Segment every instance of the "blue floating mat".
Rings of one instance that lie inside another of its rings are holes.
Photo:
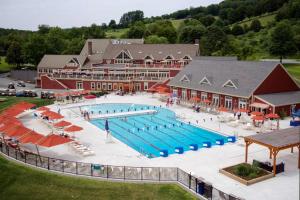
[[[196,144],[190,144],[189,146],[190,150],[195,151],[199,150],[198,149],[198,145]]]
[[[224,139],[217,139],[216,141],[216,145],[224,145]]]
[[[207,148],[211,148],[211,142],[203,142],[203,147]]]
[[[175,153],[182,154],[183,154],[184,150],[183,147],[176,147],[175,149]]]
[[[168,150],[161,150],[160,152],[160,156],[163,157],[168,157]]]
[[[236,137],[234,136],[229,136],[228,138],[227,136],[227,141],[232,143],[236,142]]]

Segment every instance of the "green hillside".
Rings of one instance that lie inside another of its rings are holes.
[[[294,78],[299,84],[300,86],[300,64],[286,64],[283,66],[285,66],[287,70]]]
[[[276,13],[268,13],[264,15],[263,15],[250,18],[246,18],[245,20],[235,23],[236,24],[243,26],[248,25],[246,26],[250,26],[252,21],[256,19],[259,20],[262,26],[265,27],[269,24],[267,23],[273,22],[275,21]]]

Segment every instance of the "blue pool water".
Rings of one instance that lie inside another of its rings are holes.
[[[227,143],[227,138],[223,136],[207,130],[202,129],[197,127],[180,121],[176,119],[175,113],[167,109],[153,106],[132,104],[102,104],[98,105],[84,107],[84,109],[95,114],[118,113],[131,111],[150,110],[156,110],[156,114],[147,114],[132,116],[116,118],[109,118],[108,120],[110,132],[113,136],[137,151],[150,158],[160,156],[162,151],[166,150],[170,154],[179,153],[174,150],[179,147],[186,151],[190,150],[192,144],[199,146],[199,148],[203,147],[203,143],[209,142],[213,145],[217,143],[215,142],[220,139]],[[91,123],[105,131],[105,119],[92,119]]]

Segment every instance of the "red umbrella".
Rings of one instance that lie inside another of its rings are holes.
[[[270,118],[277,119],[281,117],[277,114],[275,113],[271,113],[266,115],[265,114],[265,118]]]
[[[258,115],[252,117],[252,119],[256,121],[263,121],[265,118],[262,116],[256,116]]]
[[[0,124],[0,131],[5,133],[7,131],[10,129],[15,129],[16,128],[17,129],[23,126],[24,125],[20,124],[6,123],[8,124],[4,123],[2,124]]]
[[[34,144],[36,144],[40,146],[47,147],[51,147],[67,143],[73,141],[69,138],[64,137],[57,135],[52,134],[50,135],[49,135],[43,138],[39,141]]]
[[[97,97],[94,95],[87,95],[83,97],[86,99],[95,99]]]
[[[228,109],[224,107],[219,107],[218,110],[220,112],[228,112]]]
[[[27,134],[28,133],[32,131],[32,130],[29,129],[23,126],[15,126],[17,127],[10,128],[3,131],[4,134],[9,137],[20,137]]]
[[[263,116],[264,114],[262,112],[254,111],[250,113],[252,114],[251,115],[259,116]]]
[[[249,110],[245,108],[241,108],[236,111],[238,111],[242,113],[248,113],[249,111]]]
[[[206,99],[201,102],[208,104],[212,102],[208,99]]]
[[[63,120],[59,122],[54,124],[54,127],[63,127],[71,125],[71,123]]]
[[[63,116],[55,112],[51,111],[46,111],[41,114],[45,116],[46,116],[50,119],[52,120],[59,119],[65,118]]]
[[[64,131],[69,132],[77,132],[83,130],[83,128],[75,125],[72,125],[72,126],[65,128]]]

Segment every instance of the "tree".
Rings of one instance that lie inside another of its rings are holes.
[[[53,29],[52,27],[45,38],[45,42],[47,47],[47,53],[50,54],[60,54],[65,50],[66,46],[64,38],[64,32],[61,28],[57,27],[54,27]]]
[[[213,16],[209,15],[202,17],[199,19],[200,22],[207,27],[211,25],[215,22],[215,18]]]
[[[234,36],[235,34],[235,36],[244,34],[244,30],[243,27],[237,24],[235,24],[232,29],[231,32]]]
[[[145,43],[148,44],[166,44],[168,43],[168,39],[164,37],[160,37],[156,35],[151,35],[149,36],[145,39]]]
[[[130,38],[142,38],[144,36],[145,28],[145,24],[144,26],[143,22],[138,22],[136,23],[132,26],[130,28],[127,33],[127,37]]]
[[[282,62],[282,58],[288,55],[293,55],[296,51],[296,47],[294,41],[294,35],[291,27],[288,22],[284,21],[280,22],[280,24],[279,22],[271,33],[270,44],[269,52],[273,55],[278,56],[280,56],[280,62]]]
[[[227,35],[223,32],[221,28],[216,26],[210,26],[209,28],[208,26],[207,32],[205,37],[202,37],[200,44],[200,47],[202,51],[203,55],[212,55],[213,53],[217,51],[221,51],[228,43],[228,40]]]
[[[116,21],[114,20],[112,20],[110,21],[108,26],[113,29],[116,29],[117,27]]]
[[[127,27],[129,27],[129,25],[134,23],[138,21],[143,21],[144,17],[144,15],[143,11],[137,10],[135,11],[128,12],[124,14],[123,14],[120,20],[119,25],[124,28]]]
[[[183,43],[194,43],[195,40],[198,39],[200,40],[203,35],[205,34],[206,28],[202,25],[199,25],[195,26],[186,26],[181,29],[179,33],[179,41]]]
[[[10,64],[16,65],[18,67],[23,63],[22,52],[21,47],[19,43],[15,41],[16,42],[12,42],[7,51],[6,58],[6,62]]]
[[[259,32],[260,31],[262,27],[260,21],[256,19],[252,21],[250,26],[250,30],[253,30],[255,32]]]
[[[37,65],[41,59],[47,51],[47,46],[44,37],[38,34],[33,34],[25,44],[24,47],[24,53],[26,61],[26,62]]]
[[[38,25],[38,33],[43,34],[47,34],[50,30],[50,26],[45,24],[41,24],[43,25]]]
[[[167,20],[160,20],[153,23],[149,24],[145,32],[145,36],[156,35],[160,37],[164,37],[168,39],[169,43],[175,43],[177,39],[177,32],[173,25],[171,21]]]
[[[105,33],[101,27],[102,26],[95,25],[97,24],[93,24],[85,30],[85,37],[88,39],[98,39],[105,38]]]

